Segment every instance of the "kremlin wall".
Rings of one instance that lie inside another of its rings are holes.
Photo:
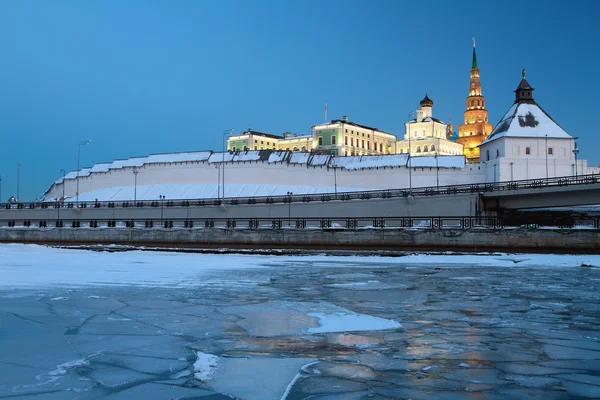
[[[459,126],[457,142],[452,140],[452,126],[433,117],[433,101],[426,95],[412,119],[406,122],[403,138],[398,141],[395,135],[368,126],[350,122],[347,117],[313,126],[311,135],[303,136],[266,134],[249,129],[240,135],[229,135],[226,153],[208,151],[151,155],[97,164],[93,167],[71,172],[52,184],[41,199],[45,201],[89,201],[178,199],[263,196],[278,195],[426,187],[549,178],[599,173],[598,168],[588,168],[586,160],[578,160],[575,138],[563,130],[535,101],[524,71],[515,93],[515,100],[495,128],[490,125],[481,88],[479,69],[474,47],[469,89],[463,123]]]

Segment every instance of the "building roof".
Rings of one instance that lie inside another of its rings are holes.
[[[533,99],[532,95],[533,89],[525,79],[525,69],[522,72],[522,79],[517,89],[515,102],[495,127],[491,133],[482,144],[485,144],[504,137],[536,138],[571,139],[573,138],[552,119]]]
[[[432,107],[434,103],[433,102],[428,96],[427,92],[425,96],[420,102],[420,106],[423,107]]]
[[[474,45],[473,49],[472,64],[472,68],[470,69],[478,69],[478,67],[476,55],[475,45]]]
[[[379,132],[380,133],[388,134],[389,135],[394,136],[396,135],[377,129],[379,128],[368,127],[370,126],[363,125],[348,121],[336,119],[337,120],[332,120],[329,122],[324,123],[313,126],[313,128],[317,126],[335,124],[343,124],[355,126],[361,128]]]
[[[488,143],[497,139],[505,137],[536,138],[561,138],[568,139],[573,138],[565,131],[540,107],[534,102],[518,102],[514,104],[502,118],[488,137],[482,144]]]
[[[234,136],[253,135],[266,137],[276,139],[281,139],[284,137],[282,136],[273,134],[265,133],[257,131],[251,130],[250,129],[248,130],[243,132],[242,134],[238,135],[231,135]]]

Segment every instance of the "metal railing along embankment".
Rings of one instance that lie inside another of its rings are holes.
[[[202,199],[180,199],[146,200],[135,201],[129,200],[93,201],[81,201],[77,204],[72,198],[67,201],[45,202],[11,203],[0,203],[0,208],[9,210],[30,209],[65,208],[120,208],[173,207],[199,207],[229,205],[248,205],[288,203],[302,203],[357,200],[382,199],[415,196],[453,195],[460,194],[476,193],[480,194],[497,191],[513,191],[536,188],[595,184],[600,182],[600,175],[586,175],[501,182],[425,187],[352,192],[346,192],[315,194],[298,194],[274,196],[243,197]]]

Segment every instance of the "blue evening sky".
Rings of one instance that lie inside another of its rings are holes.
[[[434,116],[458,124],[462,119],[468,89],[472,47],[471,37],[475,36],[483,90],[493,126],[512,104],[522,68],[527,68],[527,76],[539,104],[570,134],[579,137],[580,156],[596,166],[599,162],[598,101],[600,90],[597,65],[600,34],[597,19],[600,1],[463,1],[431,0],[426,2],[326,0],[150,1],[7,1],[0,1],[0,169],[3,201],[16,193],[17,163],[21,163],[21,200],[37,199],[60,174],[60,169],[75,170],[77,165],[77,143],[91,138],[92,144],[82,149],[82,167],[121,158],[159,153],[222,148],[222,131],[233,127],[238,133],[248,128],[270,133],[309,133],[312,125],[324,122],[324,102],[328,103],[330,120],[347,114],[350,120],[401,135],[408,112],[417,108],[426,91],[434,101]]]

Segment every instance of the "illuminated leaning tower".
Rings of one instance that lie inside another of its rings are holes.
[[[470,71],[470,84],[469,95],[466,100],[466,110],[464,113],[464,123],[459,126],[457,142],[465,146],[463,151],[468,162],[479,162],[480,158],[479,148],[477,146],[483,142],[494,128],[488,122],[488,112],[485,108],[485,99],[481,92],[480,74],[477,62],[475,47],[475,39],[473,39],[473,50],[472,67]]]

